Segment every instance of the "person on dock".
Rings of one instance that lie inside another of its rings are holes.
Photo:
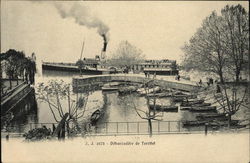
[[[177,78],[177,80],[180,81],[180,75],[178,73]]]
[[[201,87],[202,83],[202,80],[200,79],[199,84]]]
[[[153,78],[154,79],[156,79],[156,73],[155,71]]]
[[[216,86],[216,93],[221,93],[221,89],[218,83]]]

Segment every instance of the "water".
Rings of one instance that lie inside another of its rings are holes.
[[[121,128],[122,124],[119,124],[119,129],[124,128],[123,132],[128,128],[132,131],[139,127],[137,123],[140,122],[140,130],[144,129],[146,133],[148,127],[147,120],[141,119],[146,117],[145,113],[148,109],[146,103],[146,98],[138,96],[137,94],[133,94],[128,96],[119,96],[117,92],[105,93],[100,92],[102,91],[96,91],[91,93],[89,97],[89,101],[87,105],[88,110],[94,109],[102,106],[104,97],[107,99],[105,107],[105,113],[102,118],[98,121],[97,125],[98,131],[102,132],[106,130],[105,122],[110,122],[109,131],[116,127],[113,122],[133,122],[128,124],[124,123],[124,126]],[[47,103],[43,101],[34,99],[34,94],[27,97],[34,100],[25,100],[26,105],[30,107],[31,112],[23,112],[23,116],[16,116],[12,123],[15,124],[24,124],[25,131],[29,130],[30,125],[27,124],[31,123],[56,123],[55,119],[51,113],[51,111]],[[156,118],[161,121],[159,122],[153,120],[153,130],[159,130],[159,124],[162,131],[166,131],[170,129],[171,131],[176,130],[176,132],[179,128],[183,129],[177,121],[190,120],[195,120],[195,114],[188,111],[180,111],[179,108],[177,112],[158,112],[157,115],[160,116]],[[72,83],[72,77],[78,74],[73,73],[54,71],[43,71],[42,75],[36,77],[35,85],[37,86],[40,82],[47,83],[50,79],[62,80],[66,83]],[[173,104],[170,98],[166,98],[162,99],[156,102],[168,105]],[[67,104],[67,100],[62,100],[62,107],[64,108],[64,112],[66,112]],[[72,94],[72,98],[80,97],[80,94]],[[162,121],[175,121],[169,124]],[[18,108],[28,107],[20,104]],[[91,111],[86,111],[85,115],[91,114]],[[56,117],[60,120],[59,114],[57,112]],[[50,124],[46,127],[52,127]],[[137,113],[135,109],[139,110]]]

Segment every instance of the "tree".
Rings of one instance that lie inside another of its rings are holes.
[[[17,79],[17,84],[18,82],[18,77],[21,73],[21,66],[22,64],[21,59],[22,61],[25,57],[25,54],[22,52],[17,51],[13,49],[8,50],[5,54],[6,56],[6,58],[5,60],[7,61],[6,68],[6,74],[8,75],[10,83],[10,88],[12,88],[12,85],[11,80],[16,79]]]
[[[241,106],[244,106],[244,104],[247,94],[247,88],[244,88],[244,86],[239,86],[239,84],[236,80],[236,83],[232,86],[230,86],[223,84],[220,86],[221,90],[222,91],[218,93],[220,94],[215,94],[214,92],[214,96],[216,100],[219,104],[223,110],[223,113],[226,114],[226,115],[228,119],[228,127],[232,126],[231,125],[231,117],[239,110]]]
[[[221,10],[223,21],[222,20],[224,30],[223,34],[225,38],[225,49],[230,59],[230,66],[232,65],[233,70],[235,74],[236,81],[239,81],[240,74],[243,68],[244,64],[248,63],[249,43],[249,15],[245,8],[238,4],[239,5],[233,6],[226,5],[228,6],[226,6]]]
[[[220,77],[221,82],[223,83],[224,75],[234,74],[236,80],[239,81],[240,74],[244,67],[248,63],[249,41],[249,34],[248,13],[241,5],[233,6],[228,6],[228,5],[221,10],[221,15],[217,15],[215,11],[203,21],[202,27],[198,29],[194,36],[191,38],[189,42],[184,45],[183,50],[185,54],[185,58],[182,64],[188,70],[193,69],[205,71],[212,72],[216,74]]]
[[[16,79],[17,79],[17,83],[19,77],[24,77],[24,73],[25,73],[30,76],[29,77],[30,83],[33,84],[34,82],[34,78],[36,71],[36,63],[34,59],[33,58],[35,58],[35,54],[33,52],[32,57],[32,58],[28,57],[25,57],[25,53],[21,51],[17,51],[13,49],[11,49],[6,52],[1,54],[1,61],[4,60],[6,61],[6,73],[9,77],[10,81],[10,86],[12,86],[11,84],[11,80]],[[27,78],[26,79],[27,81]]]
[[[114,53],[109,61],[109,65],[110,64],[114,66],[125,67],[127,66],[128,67],[135,64],[140,63],[145,57],[142,53],[142,51],[131,44],[127,41],[122,41],[118,46],[118,47]]]
[[[222,20],[214,11],[210,16],[205,19],[202,24],[202,27],[198,29],[194,36],[190,39],[189,44],[187,44],[181,49],[183,50],[185,54],[185,58],[182,64],[187,70],[194,69],[200,70],[208,72],[212,72],[216,74],[220,77],[220,81],[224,83],[224,77],[223,75],[226,64],[227,57],[225,51],[223,47],[222,36],[223,29],[221,23]]]
[[[195,69],[205,71],[212,72],[216,74],[220,77],[221,83],[217,86],[220,94],[214,96],[217,101],[221,106],[223,108],[223,112],[228,116],[228,125],[231,126],[231,116],[235,114],[240,108],[243,104],[246,98],[247,88],[240,86],[239,79],[240,73],[247,62],[249,49],[248,43],[249,45],[249,33],[248,14],[246,10],[240,5],[234,6],[230,6],[226,5],[221,11],[221,15],[219,16],[214,12],[208,17],[204,20],[201,28],[199,28],[195,34],[190,40],[183,48],[183,50],[185,53],[185,58],[182,64],[187,69]],[[233,79],[232,85],[226,83],[226,77],[230,74],[234,74],[235,80]],[[220,99],[224,99],[221,102]]]
[[[149,97],[149,89],[150,87],[155,88],[154,79],[147,82],[145,82],[143,86],[146,93],[146,100],[147,108],[148,108],[145,112],[145,110],[138,109],[133,100],[131,99],[129,99],[125,100],[127,104],[132,105],[131,107],[135,110],[137,114],[140,118],[148,121],[149,134],[151,138],[153,133],[152,125],[152,121],[154,120],[159,121],[163,120],[158,118],[164,117],[163,116],[163,112],[156,112],[156,96],[155,96],[152,98]],[[153,93],[155,94],[156,92],[154,89]],[[128,96],[125,97],[129,98]],[[151,105],[152,107],[149,106]]]
[[[35,80],[35,74],[37,70],[36,69],[36,62],[34,61],[35,60],[29,57],[27,57],[25,58],[21,61],[22,63],[22,65],[20,66],[22,74],[26,75],[25,76],[25,80],[28,81],[29,79],[30,84],[34,84]]]
[[[73,130],[70,127],[69,123],[73,123],[79,132],[80,128],[78,124],[78,119],[83,117],[86,110],[86,105],[88,101],[88,94],[84,94],[86,95],[85,97],[81,99],[81,104],[79,103],[77,99],[72,98],[72,92],[70,84],[67,84],[62,81],[52,80],[48,82],[48,86],[43,83],[39,83],[37,90],[38,99],[39,99],[47,103],[54,118],[56,122],[59,122],[67,113],[68,115],[66,121],[66,126],[68,134],[70,134],[70,130]],[[67,102],[67,107],[63,109],[63,100]]]

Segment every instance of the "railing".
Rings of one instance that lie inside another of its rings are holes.
[[[18,94],[13,95],[13,96],[10,100],[4,99],[7,101],[3,101],[1,104],[2,110],[2,112],[4,112],[11,110],[14,106],[15,107],[17,103],[18,103],[24,98],[33,90],[35,89],[29,87],[29,85],[26,85],[23,89],[18,92],[16,93]]]
[[[1,90],[1,101],[4,101],[4,99],[14,93],[14,92],[25,84],[25,81],[21,80],[18,79],[20,83],[18,85],[16,81],[17,80],[11,80],[10,82],[12,83],[12,87],[10,90],[9,86],[6,90]],[[2,79],[3,81],[8,82],[9,82],[9,80],[7,79]],[[15,86],[13,82],[13,81],[17,84]]]
[[[149,132],[149,124],[147,121],[143,121],[141,122],[107,122],[97,126],[94,132],[90,132],[90,134],[103,134],[107,135],[129,134],[148,134]],[[157,134],[173,132],[179,132],[183,131],[182,129],[182,125],[181,121],[153,121],[151,122],[152,126],[152,132],[153,134]]]
[[[86,134],[86,136],[103,135],[101,136],[108,135],[148,135],[149,133],[149,123],[146,121],[141,121],[139,122],[105,122],[101,124],[97,124],[96,126],[92,126],[88,128],[84,131],[81,132]],[[214,132],[218,131],[219,132],[228,131],[232,132],[236,131],[246,131],[249,129],[245,128],[241,129],[237,128],[233,129],[229,129],[225,126],[217,126],[215,129],[214,126],[210,126],[209,124],[205,125],[195,126],[183,127],[183,121],[153,121],[151,122],[152,126],[152,134],[154,135],[174,133],[187,134],[187,133],[191,134],[196,133],[203,133],[207,134],[209,132]],[[28,123],[30,124],[20,125],[16,125],[10,126],[7,128],[9,133],[16,133],[20,134],[25,133],[32,129],[39,128],[43,127],[44,126],[52,131],[53,131],[53,126],[55,127],[59,124],[55,123]],[[71,127],[73,127],[73,124],[71,124]]]

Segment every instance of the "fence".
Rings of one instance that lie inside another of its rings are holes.
[[[149,134],[149,123],[146,121],[141,121],[139,122],[106,122],[99,124],[95,126],[90,126],[85,132],[85,134],[90,136],[95,135],[144,135]],[[183,126],[183,121],[152,121],[152,134],[155,135],[159,134],[180,133],[205,133],[209,132],[220,131],[229,131],[227,127],[225,126],[219,126],[215,127],[208,124],[207,126],[203,125],[195,126]],[[52,131],[53,131],[53,125],[57,127],[57,123],[27,123],[29,124],[21,125],[16,125],[10,126],[9,125],[8,130],[11,134],[11,132],[19,133],[19,134],[27,132],[32,129],[39,128],[45,126]],[[233,130],[230,129],[230,131],[240,131],[240,130],[236,128]],[[73,123],[71,126],[72,127]]]
[[[148,134],[149,132],[149,124],[147,121],[144,121],[140,122],[107,122],[96,126],[94,132],[90,132],[89,134],[93,134],[110,135],[116,135],[123,134],[121,135],[140,134]],[[183,130],[181,121],[153,121],[151,122],[152,126],[152,133],[154,134],[158,134],[174,132],[182,132]]]

